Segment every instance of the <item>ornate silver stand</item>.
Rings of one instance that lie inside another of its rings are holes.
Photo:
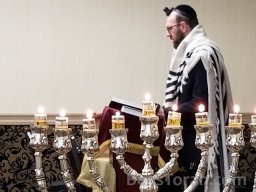
[[[227,135],[227,139],[226,144],[227,148],[231,151],[231,163],[227,180],[226,181],[225,186],[223,190],[223,192],[230,192],[233,188],[235,185],[235,179],[237,175],[238,169],[239,156],[240,156],[239,152],[244,146],[244,138],[243,134],[244,126],[242,125],[238,126],[226,126]]]
[[[202,179],[204,178],[205,174],[208,164],[208,151],[211,146],[213,146],[212,135],[212,131],[213,127],[211,124],[208,124],[204,125],[195,125],[196,133],[196,139],[195,141],[196,147],[200,149],[201,151],[201,158],[200,163],[197,169],[197,171],[193,180],[190,185],[186,188],[184,192],[190,192],[194,191],[197,187],[198,185],[202,183]]]
[[[34,156],[35,154],[36,170],[35,168],[36,178],[39,188],[39,191],[46,192],[47,192],[47,186],[45,178],[45,176],[42,165],[42,152],[48,145],[47,131],[48,127],[35,126],[31,126],[31,132],[28,132],[28,135],[30,139],[30,145],[35,151]]]
[[[142,157],[144,161],[144,167],[141,174],[139,173],[126,163],[124,157],[124,153],[127,151],[128,147],[127,133],[128,129],[122,128],[110,129],[111,137],[111,141],[110,150],[116,154],[116,158],[121,168],[132,180],[140,183],[139,192],[158,192],[158,187],[155,181],[173,173],[173,168],[177,162],[178,152],[183,146],[182,133],[181,135],[182,126],[168,126],[164,128],[166,132],[165,146],[171,153],[171,159],[160,169],[155,173],[151,166],[151,161],[152,157],[149,150],[153,147],[153,143],[159,136],[157,123],[159,118],[156,116],[140,116],[141,126],[140,138],[144,141],[145,151]],[[211,137],[212,131],[212,125],[206,124],[208,125],[203,125],[195,126],[196,132],[196,145],[202,152],[202,157],[195,177],[193,181],[185,191],[186,192],[190,192],[194,191],[204,176],[208,162],[208,149],[213,145]],[[104,191],[108,192],[109,190],[97,170],[94,164],[94,155],[99,150],[98,141],[98,133],[96,129],[83,129],[82,136],[82,145],[81,149],[86,153],[90,171],[99,187]]]
[[[54,141],[53,146],[55,150],[59,155],[59,157],[58,157],[60,161],[61,171],[63,178],[65,184],[69,192],[75,192],[76,190],[72,180],[72,178],[69,172],[67,158],[67,154],[71,149],[72,147],[70,137],[72,130],[69,128],[64,129],[60,128],[56,128],[52,131],[54,131]]]
[[[256,123],[250,123],[249,125],[251,132],[250,142],[252,147],[256,148]],[[256,173],[255,171],[254,183],[253,188],[253,192],[256,192]]]
[[[96,153],[99,149],[98,138],[98,131],[95,129],[83,129],[82,132],[82,142],[81,149],[87,156],[86,158],[88,162],[89,166],[89,170],[91,174],[94,178],[97,185],[101,188],[103,192],[110,192],[104,181],[100,175],[94,163],[94,157]]]
[[[168,149],[171,153],[171,158],[162,168],[157,171],[153,177],[154,180],[158,180],[169,175],[173,173],[173,171],[172,169],[177,162],[178,156],[179,158],[178,152],[183,146],[184,145],[181,132],[182,130],[182,126],[168,126],[164,128],[164,129],[166,133],[165,144],[166,149]]]
[[[154,171],[151,166],[151,161],[152,157],[149,150],[153,147],[153,143],[159,136],[157,123],[159,118],[156,116],[147,117],[149,116],[143,116],[140,118],[141,124],[141,131],[140,136],[144,143],[145,147],[145,151],[143,157],[144,163],[144,167],[141,174],[140,174],[126,163],[124,159],[124,154],[126,151],[128,146],[127,135],[127,129],[110,129],[111,137],[111,145],[110,147],[113,152],[116,153],[116,158],[119,163],[121,168],[132,180],[140,182],[140,192],[155,192],[159,189],[155,181],[155,180],[160,179],[172,173],[172,170],[177,160],[178,156],[178,150],[182,149],[183,143],[181,133],[181,126],[173,127],[165,127],[166,133],[166,137],[165,144],[166,148],[172,152],[171,159],[164,167],[154,174]]]

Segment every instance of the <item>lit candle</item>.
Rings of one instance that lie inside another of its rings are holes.
[[[155,105],[153,101],[151,99],[151,95],[148,93],[145,94],[145,99],[142,103],[142,116],[155,116]]]
[[[34,114],[34,126],[41,126],[39,127],[47,126],[47,116],[44,112],[44,107],[42,106],[41,105],[38,109],[38,113]]]
[[[203,111],[205,110],[205,106],[202,104],[200,104],[198,108],[199,110],[199,112],[195,114],[196,120],[196,125],[204,125],[208,124],[208,113]]]
[[[89,109],[86,114],[87,118],[85,119],[83,119],[83,129],[94,130],[96,129],[96,125],[95,120],[93,117],[93,113],[92,110]]]
[[[112,116],[112,129],[123,128],[125,128],[125,119],[123,115],[120,115],[120,112],[116,112],[116,114]]]
[[[61,109],[59,113],[60,116],[57,116],[55,120],[55,128],[60,129],[68,129],[68,117],[66,117],[66,111],[63,109]]]
[[[242,122],[242,114],[238,113],[240,109],[241,108],[237,105],[234,105],[234,113],[230,113],[229,116],[229,126],[241,126]]]
[[[255,112],[252,116],[251,114],[251,122],[252,124],[256,124],[256,109]]]
[[[173,105],[172,107],[172,111],[169,111],[168,114],[167,125],[170,126],[178,126],[180,125],[181,117],[181,113],[177,112],[176,112],[178,108],[178,106],[177,105]]]

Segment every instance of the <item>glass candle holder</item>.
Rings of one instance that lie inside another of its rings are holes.
[[[87,118],[82,120],[83,122],[83,129],[92,130],[96,130],[96,127],[95,118],[93,118],[93,113],[91,109],[89,109],[86,114]]]
[[[168,114],[167,122],[167,126],[178,126],[180,125],[181,117],[181,113],[174,111],[169,111]]]
[[[47,115],[43,113],[42,114],[40,113],[38,114],[34,114],[34,126],[38,126],[43,127],[47,126]]]
[[[43,127],[47,127],[47,115],[43,112],[45,111],[43,106],[39,106],[37,110],[39,112],[35,114],[34,115],[34,126]]]
[[[90,130],[88,129],[92,130],[96,129],[96,125],[95,120],[94,118],[86,118],[88,119],[83,119],[83,129],[87,129]]]
[[[238,113],[230,113],[229,116],[229,126],[241,126],[242,124],[242,114]]]
[[[208,119],[208,112],[199,112],[195,114],[196,120],[196,125],[204,125],[209,124]]]
[[[55,128],[58,129],[68,129],[68,117],[62,116],[58,116],[57,118],[56,116],[55,124]]]
[[[118,111],[115,116],[114,114],[112,117],[112,129],[125,128],[125,119],[123,115],[120,115],[120,114]]]
[[[155,105],[153,101],[143,101],[142,104],[142,116],[155,116]]]
[[[256,114],[252,115],[251,116],[251,123],[256,124]]]

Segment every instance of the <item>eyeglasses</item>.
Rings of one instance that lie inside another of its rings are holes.
[[[173,26],[167,27],[167,30],[170,34],[172,30],[174,27],[181,25],[180,24],[180,23],[174,25]]]

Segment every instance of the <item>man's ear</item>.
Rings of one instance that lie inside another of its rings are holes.
[[[184,34],[188,34],[191,30],[191,28],[188,24],[187,22],[183,21],[180,22],[181,28],[180,29]]]

